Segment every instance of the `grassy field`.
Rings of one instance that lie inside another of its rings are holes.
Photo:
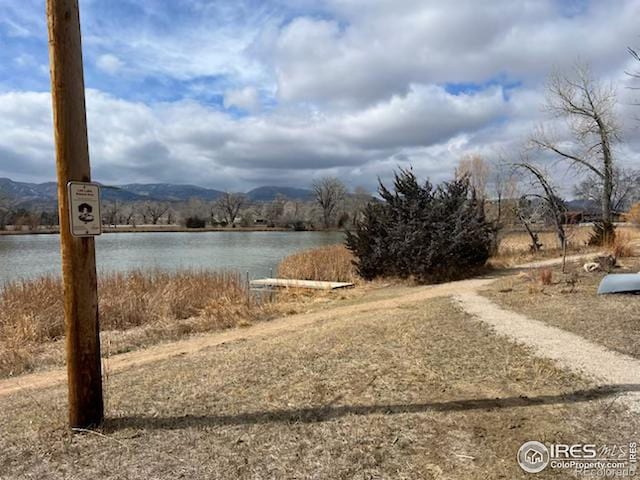
[[[0,398],[0,479],[43,478],[160,479],[187,478],[228,479],[473,479],[527,478],[515,462],[516,451],[525,440],[576,442],[618,442],[638,436],[638,421],[613,400],[612,392],[558,369],[548,362],[532,356],[527,349],[495,336],[488,329],[460,312],[448,299],[435,299],[428,302],[320,322],[301,330],[275,336],[228,343],[201,352],[109,376],[106,387],[108,420],[99,432],[72,436],[66,429],[65,388],[58,388]],[[536,478],[566,478],[545,473]]]
[[[563,254],[555,232],[549,231],[539,232],[539,239],[543,246],[541,251],[534,254],[530,252],[530,238],[525,231],[512,231],[507,233],[501,238],[497,254],[489,261],[496,268],[507,267],[539,259],[559,257]],[[601,247],[588,246],[588,242],[593,228],[589,226],[566,226],[568,247],[567,254],[577,254],[601,251]],[[619,226],[617,230],[618,244],[622,245],[640,241],[640,227],[628,225],[629,226]]]
[[[596,295],[598,286],[605,274],[604,272],[587,273],[582,269],[583,262],[569,264],[564,275],[559,266],[540,269],[533,269],[521,275],[502,279],[492,285],[483,293],[496,302],[509,309],[572,332],[617,351],[640,358],[640,295]],[[640,257],[619,259],[620,266],[613,273],[635,273],[640,271]]]

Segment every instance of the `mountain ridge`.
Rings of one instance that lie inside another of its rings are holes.
[[[98,182],[102,188],[102,198],[106,201],[120,201],[124,202],[147,201],[184,202],[193,199],[204,201],[212,201],[221,197],[224,193],[223,191],[190,184],[152,183],[148,184],[136,183],[117,185],[109,185]],[[57,182],[36,183],[15,181],[5,177],[0,177],[0,200],[4,197],[9,199],[12,204],[25,207],[42,206],[57,201]],[[313,191],[306,189],[290,187],[268,186],[261,186],[243,193],[251,202],[266,202],[274,200],[277,196],[282,196],[292,200],[309,200],[313,198]]]

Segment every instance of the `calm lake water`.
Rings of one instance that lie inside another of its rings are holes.
[[[281,259],[293,252],[316,247],[340,243],[345,239],[341,232],[209,232],[175,233],[163,232],[159,233],[128,233],[104,234],[96,239],[96,254],[98,271],[126,271],[136,269],[150,269],[177,270],[187,268],[223,270],[235,270],[249,273],[251,278],[268,276]],[[0,285],[5,282],[21,278],[29,278],[45,274],[59,275],[61,270],[58,235],[22,235],[18,236],[0,236]]]

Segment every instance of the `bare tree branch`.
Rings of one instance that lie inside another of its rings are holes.
[[[225,192],[216,202],[217,207],[226,223],[231,226],[233,225],[240,211],[246,205],[246,197],[242,194]]]
[[[575,139],[573,148],[569,150],[562,148],[545,136],[542,130],[533,136],[531,140],[534,146],[555,154],[575,167],[585,168],[603,183],[600,198],[603,224],[612,228],[613,202],[613,194],[615,187],[613,150],[611,145],[619,139],[620,130],[615,113],[616,98],[615,89],[594,80],[588,65],[578,63],[570,76],[557,73],[551,75],[548,86],[547,109],[557,116],[566,119]]]
[[[565,210],[564,206],[547,176],[542,170],[531,163],[527,162],[514,163],[514,166],[527,172],[533,176],[534,181],[542,190],[542,194],[531,193],[527,196],[533,196],[544,201],[548,207],[561,247],[564,249],[566,240],[566,235],[563,224],[562,215]]]
[[[316,201],[322,210],[324,227],[329,229],[332,224],[335,211],[341,201],[343,201],[346,195],[346,188],[340,180],[334,177],[325,177],[313,183],[312,188],[315,194]]]
[[[145,202],[144,206],[143,215],[145,218],[151,220],[152,225],[156,225],[169,209],[169,205],[165,203],[161,202]]]

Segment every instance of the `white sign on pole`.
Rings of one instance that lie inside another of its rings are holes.
[[[102,232],[102,227],[100,207],[100,188],[98,184],[85,182],[68,182],[68,188],[70,215],[70,226],[72,235],[78,237],[84,237],[100,235]]]

